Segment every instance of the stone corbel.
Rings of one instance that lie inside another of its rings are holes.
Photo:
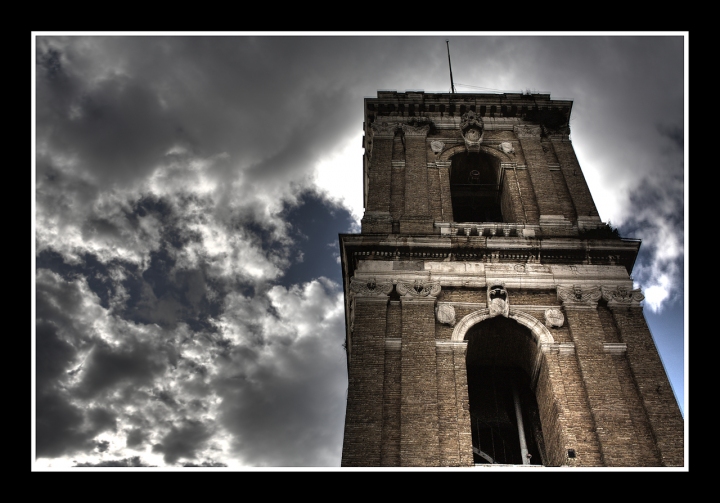
[[[629,287],[610,287],[602,286],[602,296],[608,303],[608,307],[640,307],[640,302],[645,298],[640,289],[631,290]]]
[[[585,286],[574,285],[570,286],[557,286],[557,291],[558,297],[563,303],[563,307],[586,307],[595,308],[602,294],[600,287],[596,286]]]

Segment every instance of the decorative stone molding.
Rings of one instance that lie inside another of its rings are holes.
[[[596,307],[597,302],[602,295],[601,289],[596,286],[589,287],[587,286],[574,285],[572,286],[557,286],[557,290],[558,298],[563,302],[563,306],[568,307]]]
[[[439,323],[451,325],[449,326],[454,327],[455,323],[455,311],[454,306],[446,303],[439,303],[436,309],[436,318]]]
[[[440,341],[436,340],[435,345],[437,353],[441,353],[464,352],[467,348],[467,341]]]
[[[430,144],[432,150],[436,155],[440,155],[442,152],[445,145],[442,141],[437,140],[433,140]]]
[[[426,137],[430,129],[430,125],[421,125],[415,126],[407,124],[402,124],[401,126],[405,136]]]
[[[357,296],[377,297],[382,296],[387,296],[392,291],[393,283],[389,281],[385,281],[377,282],[375,278],[372,278],[364,280],[360,280],[353,277],[350,281],[350,290]]]
[[[386,338],[385,341],[385,346],[386,350],[397,350],[395,351],[401,350],[401,339],[399,338]]]
[[[569,343],[562,343],[542,344],[541,347],[542,352],[553,352],[567,355],[575,353],[575,344],[571,342]]]
[[[371,127],[373,134],[373,138],[394,138],[395,132],[400,124],[397,123],[379,122],[372,122]]]
[[[483,120],[481,116],[472,111],[470,111],[462,115],[460,126],[461,133],[465,141],[466,150],[469,152],[479,152],[482,141],[483,140],[484,128]]]
[[[552,308],[548,309],[544,312],[545,320],[545,325],[554,328],[558,328],[562,326],[564,322],[564,314],[558,309]]]
[[[627,352],[627,343],[604,343],[603,346],[604,352],[611,354],[617,355],[621,355]]]
[[[407,297],[435,297],[441,292],[441,286],[439,282],[429,282],[421,280],[416,280],[412,283],[401,281],[397,281],[397,292],[401,295]]]
[[[514,131],[518,138],[527,138],[540,137],[541,131],[541,127],[534,125],[514,125]]]
[[[508,318],[509,308],[509,300],[507,292],[504,287],[504,283],[498,283],[496,282],[489,286],[487,290],[488,307],[491,316],[501,315]]]
[[[631,290],[630,288],[621,286],[617,287],[612,287],[602,286],[602,297],[608,302],[608,306],[613,307],[620,306],[635,307],[639,307],[642,300],[644,300],[644,296],[639,289]]]

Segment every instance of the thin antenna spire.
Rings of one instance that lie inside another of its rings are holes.
[[[451,93],[455,93],[455,87],[453,81],[452,70],[450,57],[449,46],[449,41],[450,40],[446,39],[447,48],[450,74],[451,88]]]

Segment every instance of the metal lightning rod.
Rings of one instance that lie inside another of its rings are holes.
[[[449,48],[449,40],[446,39],[449,67],[450,72],[451,88],[451,93],[455,93],[455,89],[453,81],[451,64]]]

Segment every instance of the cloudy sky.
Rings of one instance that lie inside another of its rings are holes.
[[[449,42],[456,92],[547,92],[555,99],[572,99],[571,139],[603,220],[619,228],[621,236],[643,239],[633,278],[646,297],[644,310],[682,410],[684,405],[686,231],[687,39],[684,33],[638,34],[519,34],[437,33],[397,36],[378,35],[228,34],[221,36],[34,33],[33,295],[34,469],[66,469],[73,466],[192,467],[306,467],[339,468],[347,384],[338,233],[358,232],[362,212],[362,148],[363,97],[375,97],[378,90],[450,92],[446,38]]]

